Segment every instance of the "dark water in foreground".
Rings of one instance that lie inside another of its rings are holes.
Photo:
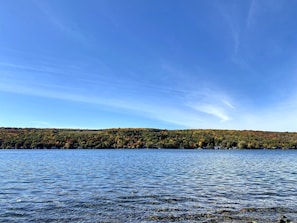
[[[267,150],[255,151],[172,150],[22,150],[0,150],[0,222],[175,222],[277,222],[282,214],[297,223],[297,151],[271,151]]]

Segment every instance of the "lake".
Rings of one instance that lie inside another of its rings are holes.
[[[297,150],[186,150],[140,149],[138,150],[0,150],[0,222],[151,222],[277,222],[283,214],[293,222],[297,222]]]

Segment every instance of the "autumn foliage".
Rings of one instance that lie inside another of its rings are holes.
[[[5,149],[75,149],[79,148],[84,149],[91,148],[91,149],[114,148],[178,148],[193,149],[197,148],[218,149],[228,149],[232,148],[245,149],[297,149],[297,133],[285,132],[271,132],[243,130],[245,131],[227,130],[172,130],[150,129],[110,129],[98,130],[64,129],[46,129],[24,128],[0,128],[0,148]]]

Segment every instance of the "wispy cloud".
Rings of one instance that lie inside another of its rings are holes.
[[[194,106],[192,107],[198,111],[200,111],[208,114],[213,115],[221,119],[221,121],[226,121],[230,120],[230,118],[221,108],[211,105],[206,104],[202,105]]]
[[[34,1],[35,3],[41,11],[47,18],[49,22],[66,35],[70,38],[75,40],[79,42],[85,46],[90,46],[93,39],[89,36],[85,36],[87,35],[79,29],[77,25],[72,21],[72,22],[68,21],[60,15],[59,15],[54,11],[52,6],[45,1]]]
[[[245,9],[240,8],[240,3],[236,1],[232,2],[231,6],[227,4],[222,4],[222,3],[218,1],[216,2],[216,6],[219,12],[229,27],[230,31],[234,43],[233,52],[235,57],[239,54],[240,46],[241,46],[243,37],[246,35],[248,29],[254,24],[256,20],[255,19],[258,8],[258,2],[255,0],[250,0],[249,8]],[[247,16],[242,16],[245,15]]]
[[[68,83],[64,81],[57,81],[56,77],[64,72],[56,67],[51,68],[57,73],[51,73],[54,78],[50,79],[38,79],[38,75],[42,74],[42,67],[0,62],[0,91],[3,91],[26,95],[83,103],[92,104],[99,107],[104,107],[113,111],[123,112],[179,126],[182,128],[206,128],[239,129],[282,130],[293,130],[292,123],[297,122],[296,116],[297,112],[297,96],[292,97],[284,102],[272,105],[265,108],[255,108],[246,104],[242,101],[234,101],[235,99],[224,90],[211,84],[204,83],[202,89],[197,89],[195,81],[190,84],[191,74],[185,74],[187,81],[183,83],[183,78],[177,79],[180,90],[174,89],[174,83],[167,82],[167,86],[162,82],[151,84],[147,82],[139,80],[123,79],[116,80],[101,79],[92,75],[78,81],[69,79]],[[47,123],[35,123],[35,126],[46,127]],[[22,76],[18,74],[18,70],[28,71],[28,73],[21,72]],[[1,67],[12,68],[16,68],[7,71]],[[81,81],[86,81],[80,87]],[[178,78],[178,73],[173,77]],[[43,69],[46,72],[50,69]],[[83,74],[78,77],[83,78]],[[171,72],[175,72],[174,68]],[[95,82],[90,81],[95,79]]]
[[[189,97],[187,104],[188,107],[192,108],[197,111],[203,113],[217,117],[219,120],[224,122],[232,119],[230,116],[231,111],[235,109],[235,108],[227,98],[224,93],[216,91],[209,89],[202,89],[201,91],[197,91]]]
[[[0,70],[7,69],[12,70],[10,69],[16,70],[29,71],[33,71],[45,73],[55,73],[58,71],[52,67],[46,66],[32,66],[24,65],[16,63],[12,63],[2,62],[0,60]]]
[[[229,108],[234,109],[236,108],[231,104],[231,102],[226,99],[223,99],[222,102],[223,103],[229,107]]]
[[[257,4],[258,4],[256,0],[251,0],[250,6],[248,12],[248,14],[246,20],[246,28],[250,28],[253,24],[255,22],[254,19],[255,21],[255,16],[257,9]]]
[[[249,107],[245,104],[240,104],[236,101],[236,106],[224,92],[208,88],[190,92],[183,92],[184,100],[178,101],[174,104],[166,103],[166,97],[171,97],[168,95],[157,95],[163,99],[161,101],[144,98],[143,99],[135,97],[131,98],[125,96],[121,97],[116,97],[112,95],[107,98],[98,94],[92,94],[85,92],[78,91],[74,88],[58,86],[35,85],[14,80],[5,79],[3,78],[0,83],[0,90],[26,95],[30,95],[82,103],[87,103],[100,106],[107,106],[109,109],[121,112],[126,111],[133,114],[155,120],[176,125],[182,128],[204,128],[237,129],[255,129],[264,130],[293,131],[292,122],[296,127],[297,123],[296,115],[297,113],[297,97],[292,97],[284,102],[276,104],[266,108],[257,108]],[[35,126],[46,127],[51,127],[50,123],[42,122],[35,123]]]
[[[0,70],[1,74],[0,90],[24,95],[28,95],[83,103],[87,103],[102,106],[107,106],[110,110],[128,111],[135,114],[152,119],[181,126],[185,128],[198,128],[201,126],[206,126],[207,120],[213,119],[210,117],[206,118],[205,114],[217,117],[221,121],[228,121],[230,118],[226,111],[231,109],[233,106],[226,97],[222,97],[210,90],[205,89],[198,92],[191,89],[179,91],[172,86],[173,83],[165,87],[163,82],[151,84],[144,82],[134,82],[131,80],[123,81],[125,80],[111,81],[102,79],[98,79],[89,83],[85,82],[81,86],[71,79],[69,82],[60,82],[55,79],[56,75],[63,73],[62,71],[52,74],[54,78],[41,80],[37,78],[40,72],[35,73],[29,72],[28,75],[19,76],[15,70],[11,70],[5,74]],[[24,66],[16,64],[2,64],[2,66],[32,71],[38,70],[42,72],[41,68],[34,66]],[[120,94],[117,89],[121,91],[125,91],[125,94]],[[186,85],[180,83],[181,87]],[[141,92],[151,92],[148,94]]]
[[[216,5],[215,5],[223,19],[224,19],[229,27],[234,44],[233,51],[233,53],[237,56],[240,45],[240,33],[239,18],[238,18],[233,15],[236,15],[233,10],[227,9],[227,7],[219,1],[216,1]],[[232,6],[231,9],[233,8]]]

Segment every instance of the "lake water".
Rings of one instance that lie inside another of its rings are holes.
[[[151,222],[277,222],[283,214],[293,222],[297,222],[297,151],[243,150],[231,150],[227,151],[213,150],[144,150],[0,150],[0,222]]]

